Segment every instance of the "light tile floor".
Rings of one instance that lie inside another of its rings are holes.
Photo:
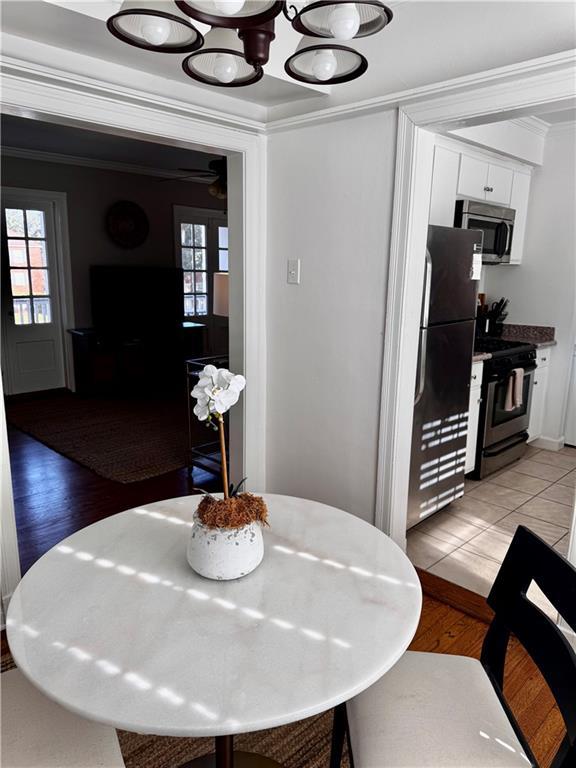
[[[408,531],[407,538],[407,553],[416,566],[483,595],[487,596],[517,526],[521,524],[534,531],[558,551],[566,555],[575,502],[576,484],[576,448],[566,447],[558,452],[537,449],[529,446],[525,458],[481,481],[467,480],[464,496]],[[528,594],[551,615],[554,611],[542,593],[533,585]]]

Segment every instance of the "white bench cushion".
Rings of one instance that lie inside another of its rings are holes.
[[[355,768],[526,768],[530,765],[494,690],[480,662],[466,657],[408,651],[397,664],[374,685],[346,704]]]
[[[0,750],[2,768],[125,768],[115,728],[95,723],[73,714],[47,698],[37,689],[17,670],[11,670],[0,675],[2,739]]]

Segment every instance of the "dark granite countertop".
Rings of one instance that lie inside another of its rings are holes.
[[[504,323],[502,338],[511,341],[516,341],[535,344],[538,347],[552,346],[556,344],[555,337],[555,327],[511,324]]]

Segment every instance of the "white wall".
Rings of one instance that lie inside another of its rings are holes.
[[[516,120],[506,120],[498,122],[468,127],[449,131],[449,135],[462,138],[476,145],[506,154],[512,157],[537,165],[542,165],[545,147],[545,131],[540,127],[535,129],[529,122],[525,124]]]
[[[93,168],[10,157],[4,157],[2,161],[2,185],[6,186],[67,192],[73,296],[76,327],[91,327],[89,270],[90,264],[104,264],[174,266],[175,260],[173,226],[173,205],[177,204],[216,209],[225,207],[225,203],[209,195],[207,185],[170,181],[166,181],[161,178]],[[141,206],[148,215],[150,227],[148,239],[139,248],[125,249],[116,246],[107,236],[104,225],[105,214],[110,205],[119,200],[130,200]]]
[[[573,349],[576,306],[576,234],[574,213],[576,208],[576,127],[556,127],[548,133],[543,166],[535,169],[532,179],[523,261],[520,266],[485,267],[484,287],[490,298],[505,296],[510,298],[508,323],[555,326],[558,345],[551,350],[549,377],[543,431],[543,437],[557,439],[563,436],[568,383]]]
[[[372,521],[374,512],[378,424],[386,287],[393,192],[397,112],[387,112],[274,134],[269,138],[268,357],[268,406],[267,467],[269,491],[306,497],[337,506]],[[301,285],[287,285],[287,258],[301,258]]]

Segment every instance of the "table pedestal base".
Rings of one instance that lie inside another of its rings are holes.
[[[223,768],[284,768],[279,763],[272,759],[255,753],[233,751],[233,762],[222,763]],[[220,768],[220,764],[216,762],[216,754],[212,754],[191,760],[179,768]]]
[[[196,758],[179,767],[182,768],[283,768],[280,764],[270,758],[258,754],[239,751],[235,751],[233,747],[233,735],[227,736],[219,736],[215,738],[215,753]]]

